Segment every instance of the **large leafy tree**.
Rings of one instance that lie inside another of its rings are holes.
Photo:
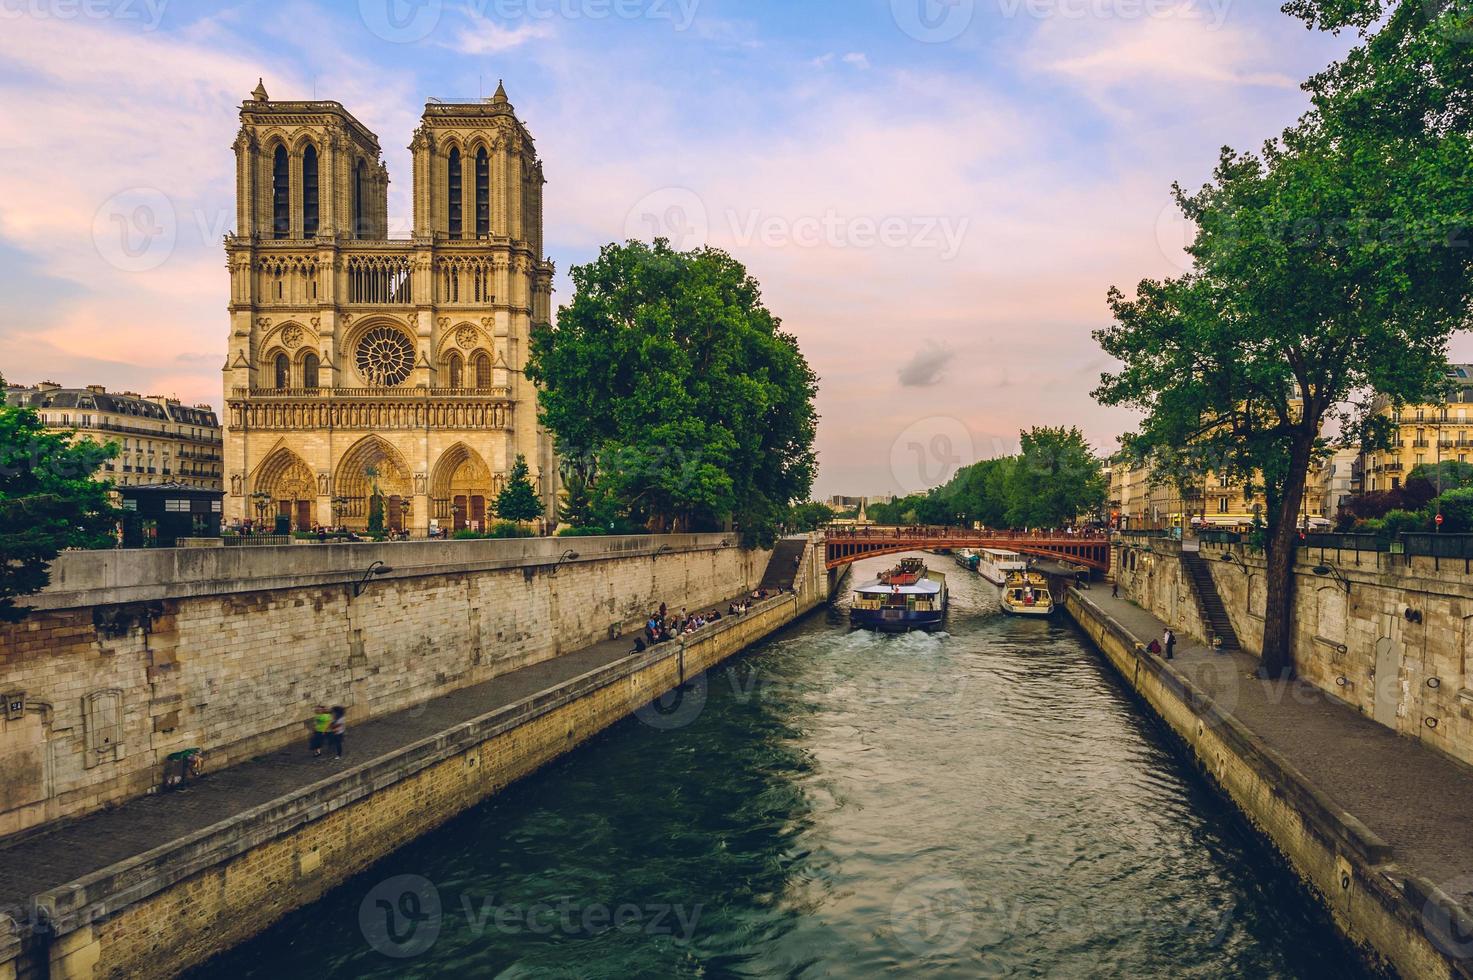
[[[1273,677],[1293,672],[1291,647],[1296,520],[1325,423],[1338,416],[1344,432],[1364,431],[1371,442],[1386,435],[1361,425],[1364,407],[1375,392],[1403,402],[1431,397],[1438,391],[1450,333],[1468,324],[1473,255],[1464,240],[1473,197],[1473,154],[1469,154],[1466,75],[1470,49],[1448,42],[1447,20],[1427,17],[1436,4],[1351,0],[1298,0],[1285,7],[1325,29],[1357,28],[1367,39],[1350,57],[1309,82],[1314,110],[1257,155],[1224,150],[1212,182],[1195,194],[1176,191],[1182,210],[1198,227],[1191,273],[1176,280],[1141,282],[1134,296],[1111,290],[1114,324],[1096,337],[1124,367],[1104,376],[1096,397],[1108,404],[1132,405],[1145,413],[1137,447],[1178,466],[1183,447],[1196,447],[1189,465],[1256,482],[1266,497],[1268,571],[1262,670]]]
[[[1060,527],[1074,523],[1082,516],[1094,516],[1105,503],[1108,489],[1101,461],[1094,455],[1078,428],[1036,427],[1021,434],[1021,453],[1011,470],[1006,487],[1008,523],[1014,527]]]
[[[0,404],[0,621],[19,622],[30,610],[17,600],[42,590],[49,581],[49,565],[63,549],[112,547],[117,515],[108,498],[109,484],[92,479],[95,472],[119,450],[115,443],[101,445],[66,433],[47,432],[37,414],[30,409]]]
[[[659,239],[652,246],[637,242],[607,245],[594,262],[573,269],[574,297],[559,310],[557,325],[534,330],[526,374],[541,385],[541,420],[555,435],[561,456],[590,483],[594,499],[607,502],[622,517],[657,531],[715,528],[728,516],[739,523],[749,540],[770,540],[794,503],[807,498],[816,469],[814,399],[818,382],[793,338],[763,305],[758,285],[732,256],[712,248],[680,253]]]

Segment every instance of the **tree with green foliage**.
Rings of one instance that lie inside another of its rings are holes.
[[[543,507],[529,476],[529,468],[524,455],[517,454],[507,481],[496,502],[496,513],[502,520],[510,522],[531,522],[543,515]]]
[[[1473,487],[1464,487],[1444,493],[1433,505],[1434,512],[1442,514],[1444,518],[1444,524],[1441,529],[1442,533],[1459,534],[1473,534]]]
[[[1177,189],[1178,204],[1198,229],[1191,272],[1177,280],[1141,282],[1133,298],[1111,289],[1114,325],[1096,335],[1103,348],[1122,363],[1122,370],[1105,375],[1095,396],[1104,404],[1133,406],[1145,414],[1138,440],[1156,459],[1179,459],[1184,446],[1201,452],[1191,463],[1257,486],[1267,498],[1267,581],[1262,670],[1268,676],[1290,675],[1296,525],[1310,465],[1323,449],[1322,426],[1333,417],[1371,446],[1386,436],[1345,405],[1366,404],[1374,391],[1404,403],[1437,395],[1450,334],[1469,323],[1473,249],[1459,246],[1473,202],[1473,155],[1469,145],[1468,48],[1448,42],[1449,19],[1428,19],[1437,4],[1383,0],[1290,0],[1285,9],[1321,28],[1361,30],[1365,44],[1307,84],[1315,106],[1309,114],[1256,155],[1224,150],[1211,183],[1193,195]]]
[[[105,461],[118,455],[117,443],[100,444],[65,433],[48,432],[34,410],[0,404],[0,622],[18,622],[31,611],[17,600],[40,591],[49,583],[49,565],[64,549],[113,547],[118,513],[108,499],[109,484],[92,478]]]
[[[869,505],[866,516],[877,525],[918,525],[941,526],[955,525],[959,520],[959,514],[949,498],[943,494],[942,488],[935,488],[924,494],[916,494],[897,499],[889,503]]]
[[[1015,528],[1063,527],[1096,515],[1105,502],[1108,489],[1101,463],[1077,428],[1035,427],[1021,434],[1021,453],[1011,471],[1006,487],[1008,524]]]
[[[375,485],[370,496],[367,526],[367,531],[370,536],[379,537],[385,534],[386,526],[386,510],[384,497]]]
[[[1436,464],[1423,464],[1414,467],[1408,475],[1406,482],[1408,486],[1417,483],[1424,483],[1436,492],[1445,492],[1469,487],[1473,487],[1473,464],[1456,460],[1446,460]]]
[[[825,527],[835,519],[835,512],[826,504],[812,501],[792,506],[784,523],[787,530],[794,532],[805,532],[812,531]]]
[[[794,339],[763,304],[759,286],[733,257],[712,247],[680,253],[661,239],[650,245],[633,241],[605,246],[596,261],[573,269],[574,294],[570,303],[560,308],[556,325],[534,329],[525,374],[541,386],[540,420],[555,436],[560,456],[588,480],[594,498],[607,500],[618,516],[657,531],[715,529],[734,519],[748,541],[770,542],[792,503],[807,498],[816,469],[814,398],[818,383]]]
[[[595,529],[602,530],[601,523],[595,511],[595,506],[588,480],[585,474],[570,467],[563,480],[564,497],[558,509],[559,520],[570,529]]]

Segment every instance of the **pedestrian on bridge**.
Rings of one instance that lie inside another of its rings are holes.
[[[1168,661],[1174,659],[1174,649],[1177,643],[1177,639],[1173,631],[1168,627],[1164,632],[1163,637],[1163,643],[1165,651],[1165,657]]]

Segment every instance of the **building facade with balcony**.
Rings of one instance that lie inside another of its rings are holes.
[[[169,483],[200,490],[222,490],[222,432],[215,410],[207,405],[190,406],[164,396],[109,392],[100,384],[71,389],[49,381],[32,386],[15,386],[5,389],[6,404],[34,409],[48,428],[54,431],[71,431],[100,444],[115,442],[120,446],[119,456],[106,462],[96,476],[122,487]]]
[[[1388,399],[1380,398],[1373,403],[1373,412],[1389,420],[1395,429],[1390,448],[1368,451],[1364,457],[1364,489],[1371,492],[1399,489],[1418,466],[1437,464],[1444,461],[1473,462],[1473,364],[1453,364],[1447,368],[1447,392],[1442,402],[1399,406]]]
[[[230,339],[224,374],[226,522],[287,516],[297,528],[315,524],[365,527],[374,489],[384,498],[389,527],[418,530],[485,525],[517,455],[524,455],[550,519],[558,490],[551,438],[537,424],[537,392],[522,372],[532,325],[549,321],[554,267],[542,255],[543,171],[531,137],[500,86],[494,97],[473,103],[428,102],[413,138],[413,227],[410,239],[388,239],[387,183],[378,139],[337,102],[272,101],[260,84],[240,109],[241,128],[234,145],[237,163],[237,232],[225,238],[230,284]]]

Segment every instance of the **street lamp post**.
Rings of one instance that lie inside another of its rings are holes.
[[[366,570],[361,578],[350,583],[353,598],[357,598],[365,591],[370,580],[375,576],[381,576],[391,572],[392,568],[380,560],[375,560]]]

